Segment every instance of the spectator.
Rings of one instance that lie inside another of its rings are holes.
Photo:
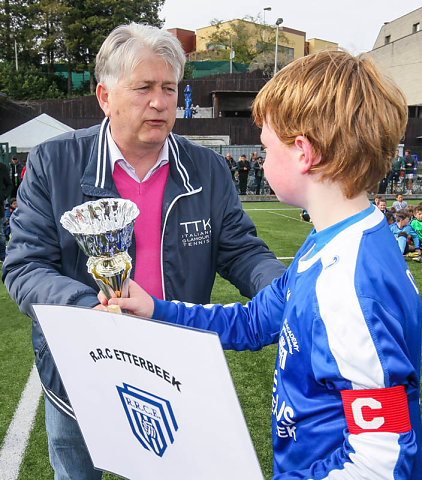
[[[405,161],[403,157],[399,155],[399,151],[397,149],[396,151],[396,155],[392,162],[392,168],[391,172],[390,177],[392,184],[392,192],[396,194],[397,186],[400,180],[401,174],[403,174],[405,169]]]
[[[240,157],[237,165],[239,174],[239,181],[240,195],[246,195],[247,191],[247,185],[250,166],[249,162],[246,159],[246,155],[244,154],[240,156]]]
[[[254,166],[255,178],[255,183],[256,189],[255,193],[256,195],[260,195],[261,191],[261,186],[263,178],[263,158],[260,156],[258,156]]]
[[[7,242],[10,238],[11,233],[10,226],[10,219],[13,212],[15,211],[17,207],[17,203],[16,198],[12,197],[10,201],[9,207],[6,210],[4,225],[5,236]]]
[[[405,163],[405,172],[406,192],[408,194],[412,194],[413,183],[415,164],[415,159],[411,156],[411,151],[407,149],[406,151],[405,149],[405,155],[404,159]]]
[[[397,212],[396,218],[396,222],[390,225],[390,229],[396,238],[401,252],[403,255],[409,252],[415,252],[420,254],[420,243],[418,235],[415,231],[409,224],[409,214],[404,210]],[[409,244],[407,241],[411,239],[413,241],[413,245]]]
[[[227,165],[231,173],[232,179],[234,182],[235,178],[235,174],[237,170],[237,165],[230,153],[227,153],[225,158],[226,160]]]
[[[396,194],[396,201],[392,203],[394,204],[391,206],[397,210],[397,212],[406,208],[408,205],[407,201],[403,200],[403,196],[401,193],[397,193],[399,194]]]
[[[23,163],[21,174],[21,180],[23,180],[26,169],[26,158]]]
[[[21,175],[23,167],[19,162],[17,157],[16,156],[12,156],[9,169],[10,169],[10,177],[12,184],[12,189],[11,194],[12,198],[17,196],[17,191],[22,181]]]
[[[150,26],[133,23],[116,28],[105,40],[96,58],[97,99],[106,117],[101,125],[64,134],[35,147],[30,153],[25,178],[18,192],[18,207],[11,219],[12,234],[2,272],[3,282],[23,313],[33,317],[31,305],[35,303],[70,305],[99,308],[97,297],[98,287],[86,269],[86,260],[72,236],[60,224],[61,214],[86,201],[107,197],[122,197],[136,202],[143,213],[135,220],[135,234],[129,253],[134,261],[132,275],[156,297],[169,299],[182,298],[193,302],[208,303],[217,271],[239,288],[243,295],[252,296],[284,271],[283,266],[256,235],[256,228],[243,210],[224,159],[211,150],[200,146],[172,133],[176,116],[178,83],[183,76],[185,56],[179,41],[169,32]],[[45,415],[51,463],[55,471],[55,478],[80,480],[101,478],[102,473],[94,469],[65,391],[38,323],[33,319],[33,344],[45,396]],[[195,241],[199,231],[203,240]]]
[[[7,166],[0,161],[0,267],[5,258],[6,248],[6,240],[4,232],[3,221],[4,216],[5,212],[4,204],[11,191],[12,185]]]

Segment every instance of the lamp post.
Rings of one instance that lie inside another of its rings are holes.
[[[279,27],[283,22],[283,18],[278,18],[276,22],[276,36],[275,55],[274,74],[274,76],[277,72],[277,68],[278,52],[278,47],[279,31]]]
[[[15,59],[15,63],[16,71],[18,71],[18,61],[17,46],[16,37],[14,40]]]
[[[265,42],[266,32],[265,14],[266,11],[271,11],[272,8],[270,7],[265,7],[263,10],[264,14],[263,19],[264,27],[263,38],[263,42]]]

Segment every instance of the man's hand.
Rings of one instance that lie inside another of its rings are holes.
[[[117,298],[113,297],[109,301],[101,290],[98,295],[98,299],[102,308],[106,310],[108,305],[118,305],[122,310],[126,310],[127,313],[146,318],[151,318],[154,310],[154,302],[151,296],[146,293],[136,282],[129,280],[129,298]]]

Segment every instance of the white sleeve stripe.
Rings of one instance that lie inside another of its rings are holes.
[[[330,255],[329,244],[327,250],[321,258],[322,270],[316,282],[316,293],[320,315],[325,327],[330,349],[335,359],[341,375],[352,383],[354,389],[385,388],[383,369],[375,346],[364,317],[357,295],[355,287],[355,270],[362,234],[350,235],[350,230],[348,238],[353,237],[353,241],[348,241],[345,245],[336,239],[332,242],[335,246]],[[338,261],[333,264],[332,259],[334,254],[338,257]]]
[[[356,435],[349,435],[349,441],[355,452],[349,455],[351,462],[346,462],[343,469],[338,469],[330,471],[328,475],[320,480],[360,480],[364,479],[377,480],[394,480],[394,471],[398,461],[400,453],[399,435],[392,433],[377,433],[372,432]]]

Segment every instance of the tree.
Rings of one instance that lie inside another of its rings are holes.
[[[36,59],[37,53],[33,50],[36,46],[36,36],[33,19],[30,11],[31,5],[31,1],[13,0],[5,0],[0,3],[0,59],[7,61],[15,61],[15,44],[18,51],[24,59],[24,62],[28,60],[36,64]]]
[[[254,57],[249,65],[248,70],[251,72],[257,70],[262,71],[266,77],[272,77],[274,73],[275,59],[275,52],[263,52]],[[293,60],[294,59],[283,52],[282,53],[278,52],[277,59],[277,72]]]
[[[0,90],[8,95],[10,98],[19,100],[53,98],[59,98],[65,96],[65,88],[64,81],[61,77],[48,75],[40,69],[32,65],[28,66],[24,65],[16,72],[14,62],[2,62],[0,65]]]
[[[91,74],[90,90],[93,94],[95,85],[93,75],[96,54],[105,38],[116,26],[134,21],[157,26],[163,25],[158,15],[165,0],[6,0],[0,2],[0,62],[6,62],[3,66],[3,74],[11,76],[3,81],[3,85],[8,84],[7,91],[14,92],[15,99],[21,89],[14,89],[9,81],[16,78],[9,67],[15,59],[14,47],[16,42],[18,48],[19,68],[27,71],[30,78],[34,79],[32,66],[39,70],[38,85],[44,93],[44,87],[39,84],[42,75],[52,77],[44,83],[51,86],[53,82],[61,86],[61,81],[54,73],[54,64],[66,62],[68,71],[68,94],[71,94],[71,80],[72,72],[89,70]],[[41,63],[47,65],[47,72],[43,72],[40,68]],[[50,92],[59,93],[59,89],[50,88]]]
[[[94,76],[95,58],[104,40],[115,27],[132,22],[145,23],[159,27],[163,24],[158,15],[164,0],[73,0],[67,0],[66,3],[69,9],[64,19],[64,32],[66,56],[70,72],[75,69],[87,68],[91,75],[90,91],[94,94]]]

